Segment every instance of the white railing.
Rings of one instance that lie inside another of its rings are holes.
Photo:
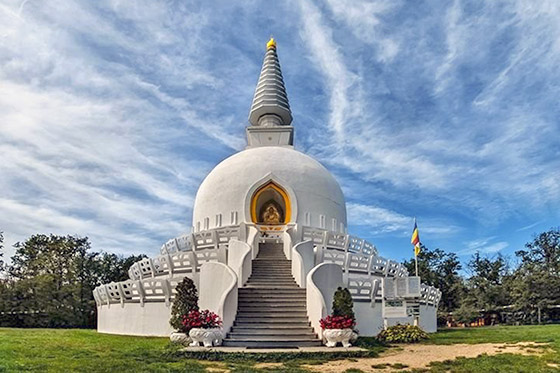
[[[316,248],[315,266],[321,263],[332,263],[340,265],[344,274],[344,283],[355,301],[371,301],[380,300],[384,295],[382,278],[394,279],[394,289],[386,289],[390,292],[393,291],[395,296],[402,297],[406,296],[419,298],[421,303],[437,306],[441,298],[441,293],[437,288],[420,283],[419,278],[410,277],[407,268],[402,264],[392,260],[388,260],[378,255],[378,251],[373,244],[357,237],[316,228],[303,226],[302,231],[303,241],[312,241]],[[405,290],[398,290],[397,286],[404,287]]]
[[[358,253],[369,255],[373,254],[378,255],[377,250],[374,245],[358,237],[325,230],[313,227],[303,226],[302,229],[302,241],[312,240],[317,246],[321,246],[330,249],[340,250],[345,252]]]
[[[208,262],[217,262],[226,263],[226,254],[227,248],[225,244],[220,244],[217,248],[211,247],[199,250],[193,250],[185,252],[179,252],[168,254],[163,254],[153,258],[145,258],[133,264],[130,268],[128,272],[130,279],[135,280],[165,276],[171,277],[178,274],[184,274],[198,272],[202,264]]]
[[[442,294],[440,290],[432,286],[421,284],[420,297],[420,302],[425,304],[437,306],[441,300],[441,296]]]
[[[311,240],[317,248],[316,259],[316,265],[324,262],[337,264],[341,266],[345,272],[361,273],[383,277],[387,276],[396,277],[404,277],[408,276],[408,271],[405,266],[395,261],[385,259],[379,256],[377,250],[374,245],[364,240],[357,237],[333,232],[311,227],[303,227],[303,241]]]
[[[160,250],[161,254],[166,254],[184,251],[198,250],[212,248],[216,248],[221,244],[227,244],[232,239],[240,239],[241,235],[241,228],[238,224],[233,226],[229,226],[183,235],[172,239],[163,244]]]

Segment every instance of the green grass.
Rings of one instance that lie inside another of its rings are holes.
[[[20,372],[25,371],[58,372],[80,371],[89,372],[204,372],[208,369],[228,369],[233,372],[306,372],[302,364],[320,364],[333,359],[354,359],[377,356],[378,352],[386,348],[371,338],[360,338],[357,344],[368,349],[367,351],[354,351],[350,353],[333,353],[283,352],[268,354],[259,354],[181,351],[170,345],[167,338],[132,337],[100,334],[93,330],[61,329],[22,329],[0,328],[0,372]],[[510,354],[486,355],[470,359],[464,358],[431,364],[428,369],[415,371],[421,372],[554,372],[559,373],[560,369],[552,367],[547,364],[560,364],[560,325],[541,326],[493,327],[442,330],[423,343],[429,344],[486,343],[513,343],[531,341],[548,343],[551,349],[538,356],[523,356]],[[255,365],[261,362],[282,362],[281,366],[258,369]],[[397,363],[386,367],[411,372],[416,372]]]
[[[97,372],[205,372],[207,367],[229,369],[234,372],[261,372],[265,371],[288,372],[305,372],[301,364],[320,364],[328,360],[350,358],[376,357],[383,346],[370,342],[366,351],[332,352],[281,352],[265,354],[261,353],[229,353],[205,351],[180,351],[177,347],[170,345],[168,338],[120,336],[114,335],[100,334],[93,330],[65,329],[28,329],[0,328],[0,372],[38,371],[43,372],[65,372],[72,371]],[[261,362],[283,362],[283,367],[260,369],[255,369],[254,365]]]
[[[466,344],[489,343],[504,343],[537,342],[548,343],[549,348],[543,355],[535,356],[525,356],[507,353],[492,356],[484,355],[474,358],[459,358],[454,360],[430,364],[429,372],[494,372],[498,373],[523,372],[560,372],[560,369],[552,367],[548,364],[560,364],[560,325],[551,325],[529,326],[503,326],[459,329],[444,329],[435,334],[431,335],[429,340],[422,343],[449,345],[461,343]],[[539,348],[530,347],[534,350],[538,350]]]

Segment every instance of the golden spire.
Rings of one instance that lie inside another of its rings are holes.
[[[276,49],[276,42],[273,37],[271,37],[267,44],[267,50],[272,48]]]

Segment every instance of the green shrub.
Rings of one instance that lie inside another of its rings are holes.
[[[173,303],[171,312],[170,325],[176,330],[180,332],[188,333],[189,329],[182,324],[183,316],[194,310],[198,311],[198,297],[197,290],[192,279],[185,277],[176,287],[176,294]]]
[[[396,326],[391,326],[386,329],[382,331],[377,335],[377,339],[381,341],[392,343],[414,343],[429,338],[428,334],[421,329],[417,326],[409,325],[394,325]]]
[[[480,314],[477,309],[473,306],[466,303],[462,303],[460,307],[453,312],[453,319],[459,323],[463,323],[467,326],[472,322],[476,321]]]
[[[352,297],[348,289],[344,288],[338,287],[334,294],[333,298],[332,315],[335,316],[345,316],[349,317],[353,320],[355,320],[355,316],[353,310],[353,302]]]

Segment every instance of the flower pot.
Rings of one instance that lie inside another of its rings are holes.
[[[189,344],[191,341],[191,339],[188,334],[184,333],[177,332],[173,332],[170,336],[170,342],[185,345]]]
[[[350,339],[353,339],[357,333],[354,333],[352,329],[323,329],[323,335],[327,342],[326,345],[328,347],[335,347],[339,341],[342,343],[343,347],[351,347]]]
[[[223,335],[221,328],[211,328],[207,329],[199,328],[194,328],[189,331],[189,335],[192,340],[191,346],[199,346],[201,342],[205,347],[219,346],[222,343]]]

